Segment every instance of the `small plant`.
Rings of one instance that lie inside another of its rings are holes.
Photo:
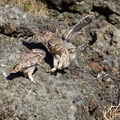
[[[24,9],[24,11],[35,14],[36,15],[37,15],[41,18],[42,17],[46,17],[48,14],[49,16],[49,14],[46,3],[40,2],[39,0],[39,2],[36,0],[3,0],[6,4],[10,4],[17,5],[22,8]]]

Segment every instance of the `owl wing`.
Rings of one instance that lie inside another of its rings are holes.
[[[42,59],[43,60],[45,56],[44,54],[40,54],[40,52],[34,52],[30,51],[32,52],[26,53],[24,54],[16,64],[13,68],[13,71],[12,69],[11,73],[15,73],[19,71],[21,71],[25,69],[40,63]]]
[[[68,41],[69,37],[73,34],[80,31],[81,29],[92,22],[94,17],[93,15],[88,15],[86,16],[82,19],[71,29],[70,30],[66,36],[65,39],[65,41]]]

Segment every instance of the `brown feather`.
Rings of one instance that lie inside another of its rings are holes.
[[[45,52],[43,50],[37,49],[33,49],[33,50],[26,53],[22,56],[13,68],[11,72],[11,73],[15,73],[19,71],[23,71],[23,70],[35,65],[39,64],[41,61],[42,60],[43,60],[45,56]]]

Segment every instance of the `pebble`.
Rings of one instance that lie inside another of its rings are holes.
[[[91,62],[90,65],[91,70],[95,73],[99,73],[102,69],[98,62]]]

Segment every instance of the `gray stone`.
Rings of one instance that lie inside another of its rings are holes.
[[[29,14],[25,13],[22,9],[16,6],[10,5],[5,5],[0,2],[0,67],[0,119],[6,120],[11,119],[20,120],[18,119],[39,120],[88,120],[100,118],[101,120],[104,116],[101,113],[109,108],[111,104],[118,105],[120,100],[119,95],[119,89],[120,83],[119,79],[113,71],[114,69],[118,70],[119,66],[120,52],[120,40],[119,42],[120,34],[120,30],[106,21],[104,16],[101,15],[89,25],[78,34],[75,34],[69,41],[76,46],[77,52],[77,62],[73,61],[65,73],[62,74],[61,72],[57,75],[47,73],[48,68],[49,70],[52,62],[52,57],[48,51],[45,61],[42,61],[42,63],[34,74],[34,78],[37,84],[35,85],[31,83],[29,79],[25,78],[22,74],[17,74],[9,75],[10,71],[18,60],[23,54],[25,52],[34,48],[42,49],[46,50],[45,46],[41,45],[40,40],[34,36],[33,30],[38,32],[41,31],[49,31],[48,25],[54,25],[56,33],[61,37],[61,31],[67,28],[64,23],[56,20],[52,20],[48,17],[47,19],[40,19],[36,16]],[[103,78],[100,80],[97,79],[98,73],[94,74],[90,67],[90,62],[98,62],[101,67],[100,76],[104,76],[108,75],[110,80],[107,80]],[[112,69],[108,71],[104,70],[105,66],[107,66]],[[82,15],[75,14],[76,19],[78,15],[82,19]],[[72,18],[71,14],[69,18]],[[7,80],[5,77],[7,74]],[[70,15],[67,13],[68,17]],[[11,42],[11,38],[13,39]]]
[[[111,23],[116,26],[116,27],[120,29],[120,16],[116,15],[117,14],[113,14],[109,16],[109,19],[110,23]]]

